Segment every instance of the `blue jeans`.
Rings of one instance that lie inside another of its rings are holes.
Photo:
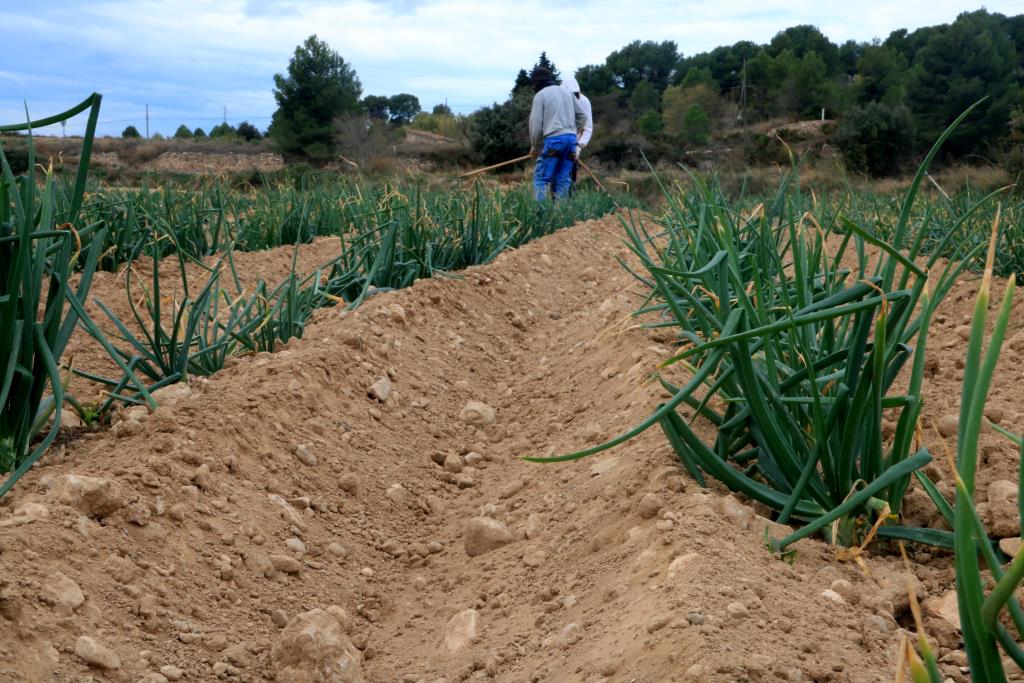
[[[545,138],[543,150],[538,157],[534,175],[534,188],[535,196],[538,201],[543,201],[547,198],[549,186],[552,190],[555,198],[563,198],[568,195],[571,182],[571,172],[574,164],[573,155],[576,149],[577,139],[576,134],[565,134]]]

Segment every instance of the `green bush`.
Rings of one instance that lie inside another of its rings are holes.
[[[875,102],[850,110],[840,123],[836,137],[836,142],[849,169],[876,177],[895,175],[900,169],[901,161],[907,158],[914,148],[914,123],[910,111],[904,107],[891,107]]]
[[[757,133],[750,137],[743,145],[744,157],[750,165],[789,164],[789,153],[779,139],[772,135]]]
[[[473,154],[481,163],[490,164],[508,160],[525,154],[529,151],[528,122],[533,94],[527,91],[519,91],[508,101],[480,109],[471,116],[467,132]]]
[[[683,119],[683,123],[682,134],[685,141],[690,144],[697,145],[703,145],[707,144],[710,134],[710,123],[709,118],[702,107],[698,104],[693,104],[686,112]]]
[[[658,135],[664,129],[664,124],[661,114],[656,111],[647,111],[636,120],[636,128],[644,135],[650,137]]]

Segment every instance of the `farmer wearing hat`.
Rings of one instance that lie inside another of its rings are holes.
[[[529,121],[529,131],[531,146],[531,154],[538,157],[534,175],[534,188],[536,200],[542,201],[546,199],[550,188],[556,198],[563,198],[568,195],[571,183],[571,176],[577,150],[577,131],[584,130],[586,123],[586,115],[580,101],[568,90],[558,85],[547,68],[539,66],[532,71],[531,78],[535,92]]]

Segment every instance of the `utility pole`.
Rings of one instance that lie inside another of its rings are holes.
[[[148,104],[145,105],[146,129],[146,137],[148,140],[150,136],[149,123],[149,109]]]
[[[66,120],[62,120],[61,122],[62,130],[62,137],[66,137]]]
[[[226,125],[227,121],[227,109],[226,105],[224,105],[223,110],[223,121]]]
[[[745,111],[747,98],[747,62],[744,58],[742,70],[742,82],[740,94],[740,108],[739,119],[744,122]]]

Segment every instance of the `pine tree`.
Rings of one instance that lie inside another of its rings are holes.
[[[513,97],[516,93],[522,89],[530,89],[532,85],[530,76],[526,69],[520,69],[516,77],[513,89],[511,93]]]
[[[555,82],[560,84],[562,79],[559,71],[553,62],[546,56],[546,51],[542,51],[538,60],[534,67],[535,68],[540,67],[544,67],[548,69],[552,75],[552,77]]]
[[[303,157],[316,161],[326,161],[335,157],[334,125],[339,116],[362,113],[361,95],[362,88],[355,71],[342,57],[314,35],[297,47],[288,67],[287,74],[276,74],[274,93],[278,106],[272,120],[273,140],[285,157]]]

